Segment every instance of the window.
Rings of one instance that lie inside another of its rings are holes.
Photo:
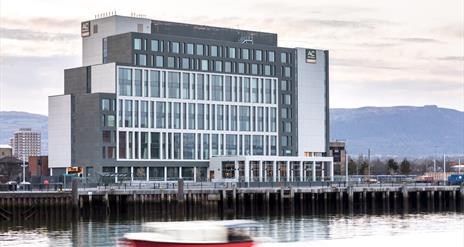
[[[133,127],[132,124],[132,100],[125,100],[124,110],[125,108],[124,117],[124,127]]]
[[[156,56],[155,66],[158,67],[163,67],[164,65],[163,60],[163,56]]]
[[[132,71],[131,69],[121,68],[119,70],[119,87],[118,85],[119,91],[119,95],[126,96],[131,96],[132,94]]]
[[[204,45],[200,44],[197,44],[196,47],[196,55],[204,55]]]
[[[164,167],[149,167],[149,180],[152,181],[164,181],[165,177],[165,171]],[[154,134],[153,132],[152,134]]]
[[[142,96],[142,70],[137,69],[135,70],[134,71],[134,78],[135,96]]]
[[[189,99],[190,97],[190,74],[188,73],[184,73],[182,74],[183,78],[182,83],[182,98],[185,99]]]
[[[225,62],[224,63],[224,72],[230,73],[231,71],[232,73],[232,67],[231,62],[227,61]]]
[[[105,124],[106,127],[115,127],[115,116],[113,115],[106,115]]]
[[[238,73],[243,74],[245,73],[245,64],[243,63],[238,63]]]
[[[224,126],[223,128],[224,123],[223,119],[224,115],[224,106],[222,105],[217,105],[217,130],[224,130]]]
[[[166,107],[165,102],[156,102],[156,128],[165,128],[165,109]]]
[[[142,47],[142,40],[139,38],[134,38],[134,41],[133,46],[135,50],[140,50],[142,49],[141,45]]]
[[[173,108],[174,122],[174,128],[176,129],[180,129],[181,127],[181,103],[175,102],[173,104],[174,110]]]
[[[141,159],[148,159],[148,132],[142,132],[140,133],[141,149]],[[144,169],[145,171],[145,168]],[[145,177],[146,179],[146,176]]]
[[[251,83],[251,100],[253,103],[257,103],[258,101],[258,79],[256,78],[252,78]]]
[[[186,53],[192,55],[194,54],[194,45],[190,43],[187,43],[186,46]]]
[[[222,61],[215,61],[215,71],[218,72],[222,72]]]
[[[286,77],[290,77],[291,75],[291,68],[289,67],[284,67],[284,76]]]
[[[210,158],[209,153],[209,134],[203,134],[203,159],[208,159]]]
[[[144,66],[146,66],[147,65],[146,60],[146,55],[144,54],[139,54],[139,65]]]
[[[288,118],[286,119],[292,118],[291,109],[289,108],[282,108],[281,111],[281,117],[284,118]]]
[[[281,56],[281,63],[287,63],[287,53],[282,53],[280,54]]]
[[[284,122],[284,132],[291,132],[292,125],[291,122]]]
[[[212,96],[212,100],[221,101],[223,100],[223,77],[221,76],[216,75],[212,75]]]
[[[118,154],[119,158],[124,159],[126,158],[126,132],[119,132],[119,147]]]
[[[160,157],[160,133],[151,133],[151,141],[150,145],[151,155],[151,159],[159,159]],[[151,172],[150,170],[150,175],[152,175]],[[164,169],[163,170],[164,172]]]
[[[151,40],[151,51],[155,51],[158,52],[159,50],[159,41],[157,40]]]
[[[277,118],[276,113],[276,108],[271,108],[270,115],[270,119],[271,117],[270,122],[271,120],[270,126],[271,124],[270,129],[271,132],[276,132],[276,127],[277,121],[276,116]],[[281,108],[284,109],[286,108]]]
[[[170,68],[174,68],[175,66],[175,61],[174,57],[168,57],[167,62],[167,67]]]
[[[148,128],[148,101],[141,101],[140,108],[141,106],[140,112],[141,120],[140,127],[143,128]]]
[[[244,102],[250,102],[250,78],[244,78]]]
[[[195,134],[191,133],[184,133],[183,136],[183,159],[194,159],[195,157]]]
[[[94,34],[98,33],[98,25],[96,24],[94,25],[93,26],[93,32]]]
[[[168,97],[171,98],[180,98],[180,73],[178,72],[168,72]]]
[[[182,58],[182,69],[189,69],[189,58]]]
[[[250,107],[248,106],[240,106],[239,109],[239,123],[240,131],[250,131]]]
[[[197,124],[198,129],[203,130],[204,128],[204,104],[198,104],[197,122]]]
[[[264,153],[263,154],[264,149],[263,136],[259,135],[255,135],[257,136],[253,136],[253,155],[263,155]]]
[[[291,95],[289,94],[285,94],[284,97],[284,104],[289,105],[291,105]]]
[[[269,65],[264,65],[264,75],[269,76],[271,75],[271,66]]]
[[[256,50],[255,53],[255,60],[260,61],[262,61],[262,51],[260,50]]]
[[[275,55],[274,51],[268,51],[268,61],[270,62],[274,62],[275,60]]]
[[[258,65],[256,64],[251,64],[251,74],[257,75],[258,73]]]
[[[110,100],[108,99],[102,99],[102,111],[109,111],[110,109]]]
[[[237,153],[237,136],[235,135],[226,135],[226,155],[236,155]]]
[[[202,59],[201,62],[201,70],[203,71],[207,71],[208,69],[208,60]]]
[[[271,80],[269,79],[265,79],[265,84],[264,82],[265,90],[265,103],[271,103]]]
[[[242,59],[248,60],[249,58],[249,49],[242,49]]]
[[[281,83],[281,89],[282,91],[286,91],[289,90],[289,81],[285,80],[282,80]]]
[[[191,103],[189,103],[188,106],[188,129],[195,129],[195,104]]]
[[[150,73],[150,93],[151,97],[160,97],[160,72],[158,71],[151,70]]]
[[[230,76],[226,76],[225,79],[225,101],[232,101],[232,77]]]
[[[197,79],[197,93],[198,91],[197,98],[199,100],[204,100],[204,91],[205,87],[204,82],[204,75],[202,74],[198,74]]]
[[[180,45],[179,47],[179,42],[172,42],[171,45],[171,52],[174,53],[179,53],[179,51],[180,49],[179,50]]]
[[[110,143],[112,142],[111,137],[111,131],[108,131],[106,130],[102,132],[102,142],[105,143]]]
[[[235,58],[236,56],[236,49],[233,47],[229,47],[229,54],[228,54],[229,56],[227,57],[231,58]]]
[[[214,57],[217,57],[218,55],[218,47],[216,46],[210,46],[210,55]]]

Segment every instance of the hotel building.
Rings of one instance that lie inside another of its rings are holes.
[[[65,70],[63,95],[49,96],[49,165],[52,175],[62,174],[68,166],[84,167],[86,175],[108,173],[125,175],[132,180],[147,181],[172,181],[182,178],[188,181],[300,181],[333,178],[333,160],[327,156],[329,135],[329,88],[328,51],[303,48],[287,48],[276,45],[278,34],[153,20],[144,18],[113,15],[81,23],[82,49],[82,66]]]

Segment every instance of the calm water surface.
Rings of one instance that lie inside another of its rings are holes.
[[[265,242],[264,246],[403,246],[407,245],[424,246],[464,246],[464,212],[439,212],[423,213],[389,214],[341,214],[283,215],[237,216],[225,218],[243,218],[252,219],[258,221],[258,226],[248,229],[253,235]],[[164,218],[160,219],[151,215],[147,216],[130,217],[126,214],[107,217],[97,217],[100,215],[94,215],[91,220],[88,216],[73,220],[59,215],[54,218],[40,218],[33,222],[21,222],[4,224],[0,230],[0,246],[31,246],[35,247],[44,246],[116,246],[118,241],[125,233],[144,230],[141,225],[144,222],[156,220],[174,220]],[[224,217],[208,214],[194,219],[219,219]],[[190,220],[190,216],[183,219]]]

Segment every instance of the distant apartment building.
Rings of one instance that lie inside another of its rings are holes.
[[[12,147],[9,145],[4,144],[0,144],[0,158],[7,157],[13,156],[12,155]]]
[[[30,128],[21,128],[15,132],[13,136],[10,140],[10,144],[12,148],[12,155],[18,159],[27,161],[30,156],[37,156],[41,155],[41,132],[34,131]]]
[[[49,164],[52,175],[62,174],[69,165],[86,168],[86,175],[95,172],[124,174],[135,180],[157,181],[221,179],[235,181],[312,181],[333,175],[332,158],[327,156],[329,148],[329,54],[327,50],[278,47],[276,33],[270,33],[163,21],[115,15],[81,22],[82,50],[82,67],[64,70],[64,95],[49,96]]]

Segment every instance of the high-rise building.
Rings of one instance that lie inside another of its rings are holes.
[[[332,174],[332,159],[327,157],[329,134],[329,51],[303,48],[287,48],[277,46],[277,34],[271,33],[178,23],[114,15],[81,23],[82,49],[82,67],[65,70],[64,95],[49,96],[49,166],[54,175],[63,173],[68,166],[84,166],[88,175],[94,171],[126,174],[135,180],[174,180],[180,177],[195,180],[232,178],[236,180],[250,180],[255,172],[260,174],[259,178],[312,178],[328,176]],[[226,170],[232,168],[221,163],[217,169],[211,157],[235,157],[233,177]]]
[[[12,138],[10,138],[10,145],[12,148],[13,156],[21,160],[25,160],[27,162],[29,156],[39,156],[41,153],[41,132],[34,131],[30,128],[21,128],[15,132]]]

